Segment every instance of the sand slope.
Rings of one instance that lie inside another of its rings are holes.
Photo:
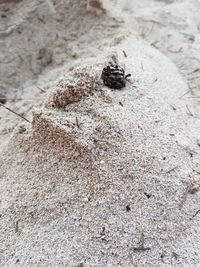
[[[25,104],[25,109],[32,109],[32,124],[22,124],[16,128],[11,139],[2,152],[0,158],[0,194],[1,198],[0,207],[1,220],[0,237],[0,266],[80,266],[199,266],[200,260],[198,253],[200,246],[199,238],[200,230],[198,225],[199,195],[199,106],[197,102],[198,86],[191,92],[195,98],[185,96],[189,89],[186,79],[172,62],[169,57],[178,65],[180,57],[165,56],[149,44],[138,37],[137,30],[132,31],[131,27],[137,19],[134,13],[142,17],[140,4],[134,1],[135,11],[128,7],[128,1],[124,1],[125,8],[118,2],[117,8],[127,22],[116,22],[117,27],[111,26],[104,32],[105,38],[94,42],[87,57],[83,54],[63,67],[47,70],[39,80],[44,86],[44,81],[59,76],[57,81],[49,84],[38,105]],[[119,63],[131,77],[123,90],[112,90],[104,86],[100,77],[103,67],[107,65],[114,54]],[[150,1],[150,5],[144,11],[151,14],[160,7],[162,1]],[[97,20],[100,28],[97,35],[102,31],[100,18],[86,13],[83,18],[90,19],[90,23]],[[108,14],[103,14],[108,23],[114,24],[113,18]],[[82,31],[80,31],[80,43],[84,46]],[[74,11],[79,3],[74,1]],[[126,19],[130,14],[134,14],[133,18]],[[171,9],[171,2],[166,6]]]

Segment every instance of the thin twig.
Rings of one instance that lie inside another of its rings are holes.
[[[198,68],[197,68],[192,71],[193,72],[188,73],[188,75],[190,75],[199,71],[200,69]]]
[[[198,174],[200,174],[200,171],[198,171],[194,169],[191,169]]]
[[[127,55],[125,51],[123,50],[124,57],[127,58]]]
[[[149,20],[145,19],[139,19],[143,22],[147,22],[146,23],[152,22],[151,23],[160,25],[164,26],[164,24],[158,21],[150,19]]]
[[[14,225],[15,227],[15,232],[18,233],[19,231],[19,220],[17,220]]]
[[[4,107],[4,108],[18,116],[28,122],[31,123],[31,122],[20,114],[18,113],[6,106],[1,103],[0,102],[0,106]]]
[[[7,101],[20,101],[25,100],[22,98],[6,98]],[[32,99],[25,99],[27,101],[35,101]],[[0,97],[0,104],[3,99],[4,101],[4,99]]]
[[[186,92],[181,96],[178,98],[180,99],[187,94],[191,92],[191,90],[189,90]]]
[[[196,216],[200,211],[200,209],[196,211],[194,215],[193,215],[191,219],[193,219],[195,216],[196,218]]]
[[[167,51],[171,53],[182,53],[182,47],[177,50],[172,50],[169,48],[167,48]]]
[[[38,86],[36,87],[43,93],[47,92],[42,88]]]
[[[174,167],[167,170],[166,169],[166,173],[170,173],[176,169],[177,167],[178,169],[178,165]]]
[[[169,106],[175,111],[178,109],[172,105]]]
[[[160,42],[157,40],[152,43],[150,45],[157,49],[160,47],[156,45]]]
[[[80,127],[80,126],[77,116],[76,118],[76,124],[79,129]]]
[[[193,116],[193,114],[190,110],[187,104],[186,103],[186,107],[188,111],[189,115]]]
[[[144,247],[144,233],[141,233],[140,245],[138,247],[134,247],[133,250],[136,251],[144,251],[151,250],[151,248],[149,247]]]

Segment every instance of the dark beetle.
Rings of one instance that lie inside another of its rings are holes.
[[[103,79],[104,85],[108,86],[109,88],[116,89],[120,89],[124,87],[125,87],[126,83],[126,79],[131,76],[131,74],[125,75],[125,73],[124,69],[117,65],[118,64],[113,64],[111,63],[103,69],[101,77]]]

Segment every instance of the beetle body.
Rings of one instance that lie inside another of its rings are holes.
[[[101,78],[103,79],[104,85],[108,86],[109,88],[116,89],[120,89],[124,87],[125,87],[126,83],[126,78],[130,76],[130,74],[126,75],[124,69],[119,66],[116,64],[110,64],[104,68],[102,72]]]

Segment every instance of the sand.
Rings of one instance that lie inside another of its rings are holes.
[[[1,108],[0,142],[1,140],[0,171],[0,266],[150,266],[200,266],[199,190],[200,186],[199,83],[199,60],[198,49],[200,20],[198,16],[199,1],[103,1],[99,9],[93,1],[30,1],[23,0],[0,4],[0,9],[3,15],[0,36],[3,46],[0,51],[1,65],[1,93],[7,97],[6,105],[23,115],[30,123]],[[114,58],[131,76],[126,82],[126,87],[121,90],[114,90],[105,86],[101,78],[102,69]]]

